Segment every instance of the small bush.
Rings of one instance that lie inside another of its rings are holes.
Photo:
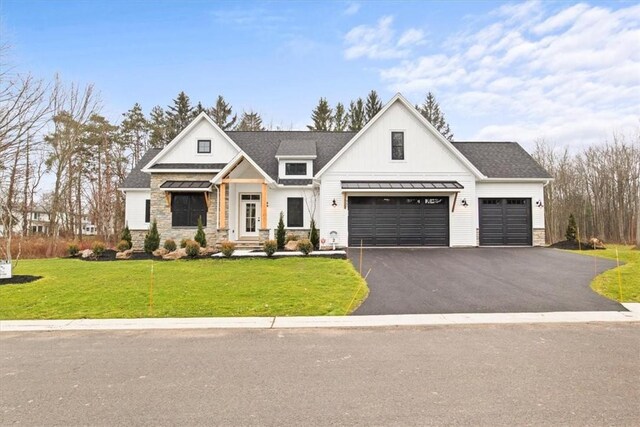
[[[200,247],[199,243],[193,240],[188,240],[186,244],[185,248],[187,256],[191,258],[194,258],[198,256],[200,251]]]
[[[297,235],[293,233],[288,233],[286,237],[286,243],[288,243],[291,241],[296,241],[300,240],[300,237]]]
[[[188,240],[189,239],[184,238],[182,240],[181,238],[180,244],[180,248],[185,248],[187,244]]]
[[[105,252],[106,248],[105,243],[101,241],[94,241],[92,247],[93,252],[96,257],[99,258]]]
[[[226,241],[221,244],[221,251],[225,257],[229,257],[234,253],[235,249],[235,243],[228,241]]]
[[[71,257],[74,257],[78,255],[80,251],[80,249],[77,243],[73,242],[69,244],[67,249],[68,253]]]
[[[314,250],[318,250],[320,242],[319,233],[318,229],[316,228],[316,224],[314,219],[311,220],[309,238],[313,246]]]
[[[206,237],[204,231],[201,217],[198,217],[198,228],[194,238],[195,241],[199,243],[201,247],[206,247],[207,245]]]
[[[175,251],[177,248],[177,246],[174,240],[170,239],[166,239],[163,246],[167,251],[171,252]],[[185,245],[186,247],[186,242]]]
[[[150,227],[149,232],[145,235],[144,244],[144,248],[145,252],[150,254],[154,251],[159,248],[160,242],[160,236],[158,232],[156,219],[154,219]]]
[[[279,220],[276,233],[277,249],[279,250],[283,250],[285,245],[285,237],[286,235],[284,223],[284,215],[282,211],[280,213]]]
[[[313,246],[310,240],[308,239],[301,239],[303,240],[299,240],[297,245],[297,249],[305,255],[308,255],[313,250]]]
[[[130,249],[130,245],[129,242],[123,239],[117,244],[116,249],[120,252]]]
[[[577,240],[577,226],[574,215],[570,214],[568,222],[568,225],[566,230],[565,235],[566,240],[570,241],[574,241]]]
[[[270,257],[277,251],[277,241],[275,240],[266,240],[263,244],[263,249],[267,256]]]
[[[127,242],[128,243],[128,247],[124,249],[120,250],[123,251],[132,248],[132,238],[131,233],[127,225],[122,231],[121,236],[121,241],[123,240]]]

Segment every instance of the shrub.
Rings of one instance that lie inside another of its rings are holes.
[[[221,251],[225,257],[229,257],[234,253],[235,249],[235,243],[228,241],[226,241],[221,243]]]
[[[313,246],[310,240],[308,239],[303,239],[299,241],[297,245],[297,249],[305,255],[308,255],[313,250]]]
[[[185,248],[187,256],[191,258],[194,258],[198,256],[200,251],[200,247],[199,243],[193,240],[188,240],[186,244]]]
[[[318,250],[320,241],[318,229],[316,228],[316,224],[314,219],[311,219],[309,239],[311,241],[314,250]]]
[[[187,244],[188,240],[189,239],[184,238],[182,240],[181,238],[180,244],[180,248],[185,248]]]
[[[194,238],[195,241],[198,242],[201,247],[206,247],[207,243],[205,234],[203,229],[202,220],[200,216],[198,218],[198,228]]]
[[[158,232],[156,219],[154,219],[150,227],[149,232],[145,235],[144,244],[144,248],[145,252],[150,254],[154,251],[159,248],[160,242],[160,236]]]
[[[77,256],[80,251],[80,249],[77,243],[73,242],[69,244],[67,249],[68,253],[71,257],[73,257]]]
[[[106,248],[105,243],[101,241],[94,241],[92,247],[93,252],[97,259],[98,258],[105,252]]]
[[[282,211],[280,213],[279,220],[276,232],[277,249],[279,250],[283,250],[285,245],[285,236],[284,215]]]
[[[177,246],[174,240],[170,239],[166,239],[163,246],[167,251],[171,252],[175,251],[177,248]],[[186,247],[186,242],[185,245]]]
[[[275,240],[266,240],[263,244],[263,249],[267,256],[270,257],[277,251],[277,241]]]
[[[116,249],[120,252],[122,252],[131,248],[131,247],[130,243],[126,240],[123,239],[117,244]]]
[[[286,243],[288,243],[291,241],[296,241],[300,240],[300,237],[297,235],[293,233],[288,233],[286,237]]]
[[[568,224],[565,235],[566,240],[571,241],[575,241],[577,238],[577,227],[574,215],[570,214],[568,222]]]
[[[120,250],[123,251],[132,248],[132,238],[131,233],[128,227],[128,225],[126,225],[121,234],[121,241],[125,241],[128,243],[128,247],[124,249]]]

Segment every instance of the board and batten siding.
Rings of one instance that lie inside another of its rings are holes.
[[[125,207],[126,207],[125,217],[127,221],[127,224],[130,230],[147,230],[149,227],[149,223],[145,222],[145,210],[146,200],[150,200],[150,190],[146,189],[140,190],[127,190],[126,193]]]
[[[477,211],[470,207],[463,207],[460,200],[465,199],[469,202],[475,200],[475,176],[458,157],[453,153],[410,112],[401,103],[396,102],[350,147],[329,167],[321,177],[319,229],[321,237],[330,242],[329,232],[337,231],[340,245],[348,245],[348,207],[345,207],[341,185],[342,180],[364,181],[368,180],[375,181],[387,180],[392,181],[457,181],[465,187],[458,195],[454,212],[449,211],[450,217],[450,246],[474,246],[476,242],[475,232]],[[391,131],[404,131],[404,160],[398,161],[391,160]],[[454,193],[390,193],[381,193],[366,192],[366,196],[384,196],[421,195],[441,197],[450,197],[450,209],[453,204]],[[349,192],[348,195],[365,195],[365,193]],[[334,199],[337,203],[337,207],[331,207]]]
[[[230,144],[222,134],[218,131],[206,120],[202,119],[172,147],[158,160],[158,163],[228,163],[238,152],[234,146]],[[211,140],[211,153],[202,154],[197,152],[197,142],[199,139],[206,140]]]
[[[473,206],[475,213],[475,228],[479,227],[479,204],[478,199],[483,198],[527,198],[531,199],[532,218],[532,229],[544,229],[545,225],[544,216],[544,208],[535,206],[538,200],[544,201],[544,184],[540,182],[529,183],[525,182],[504,183],[490,182],[478,182],[476,185],[476,199]]]

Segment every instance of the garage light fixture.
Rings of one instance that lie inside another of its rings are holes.
[[[465,198],[461,200],[461,205],[464,207],[468,207],[468,201],[467,203],[466,198]]]
[[[335,197],[332,202],[332,207],[337,207],[337,203],[335,199]]]
[[[543,208],[544,206],[542,201],[541,200],[537,200],[536,202],[536,206],[539,208]]]

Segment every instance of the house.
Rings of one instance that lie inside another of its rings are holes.
[[[122,190],[126,193],[126,220],[131,230],[135,247],[140,247],[151,220],[156,218],[161,239],[193,238],[198,220],[202,218],[208,242],[231,241],[257,243],[274,237],[281,212],[288,232],[307,235],[312,217],[319,228],[322,246],[449,246],[454,247],[496,245],[541,246],[545,243],[543,189],[552,177],[516,142],[449,142],[401,95],[397,93],[360,132],[263,131],[259,132],[223,131],[203,112],[163,149],[150,149],[124,182]]]

